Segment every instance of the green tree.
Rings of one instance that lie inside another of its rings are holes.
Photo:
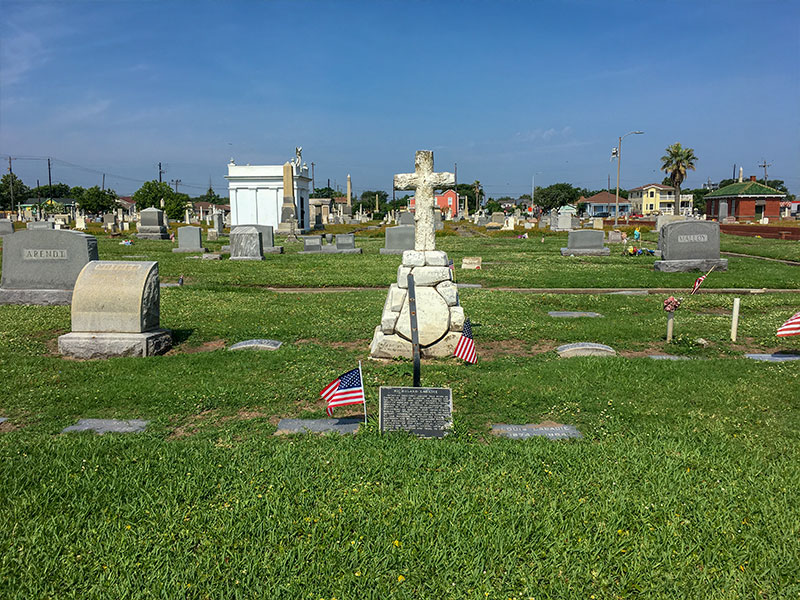
[[[196,198],[196,201],[203,202],[207,202],[211,204],[224,204],[223,199],[215,192],[210,185],[206,193]]]
[[[70,189],[68,198],[69,197],[76,200],[82,197],[86,189],[80,186],[79,186],[75,186]]]
[[[14,173],[6,173],[0,180],[0,208],[6,210],[12,209],[12,189],[13,191],[13,197],[14,209],[18,206],[20,202],[25,202],[30,196],[30,189]]]
[[[313,192],[310,196],[312,198],[331,198],[340,197],[343,195],[341,191],[334,190],[333,188],[327,187],[322,188],[315,188]]]
[[[91,214],[100,214],[111,210],[117,206],[117,194],[112,190],[101,190],[99,186],[94,186],[83,191],[81,196],[75,199],[79,204],[82,210]]]
[[[71,198],[71,188],[67,184],[61,183],[55,183],[51,186],[47,185],[42,185],[32,189],[31,192],[31,197],[42,198]]]
[[[497,201],[491,198],[485,205],[485,211],[489,214],[496,212],[503,212],[501,204]]]
[[[144,183],[133,195],[132,198],[136,205],[138,210],[140,211],[146,208],[153,207],[159,208],[162,197],[165,202],[176,193],[167,183],[153,180]]]
[[[666,147],[666,154],[661,157],[661,170],[668,174],[671,184],[675,189],[676,206],[679,206],[681,191],[681,185],[686,178],[688,170],[695,170],[695,164],[697,159],[692,148],[683,148],[679,142]]]
[[[575,204],[580,198],[582,190],[574,187],[568,183],[557,183],[550,186],[536,190],[535,199],[537,205],[546,211],[555,209],[568,204]]]
[[[688,190],[687,193],[691,193],[693,196],[693,206],[699,213],[704,214],[706,205],[705,204],[705,196],[712,190],[706,189],[699,188],[701,189],[696,189]]]

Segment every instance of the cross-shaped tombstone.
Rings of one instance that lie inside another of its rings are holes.
[[[434,190],[455,184],[455,177],[453,173],[446,172],[438,173],[433,172],[433,151],[421,150],[415,153],[415,173],[399,174],[394,175],[394,188],[400,190],[415,189],[415,251],[430,251],[435,250],[435,229],[433,212],[434,204]]]

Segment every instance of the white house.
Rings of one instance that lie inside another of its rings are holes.
[[[232,159],[228,166],[228,175],[231,218],[231,226],[255,224],[272,226],[276,231],[280,222],[281,212],[284,197],[283,180],[283,165],[237,165]],[[304,231],[310,228],[309,200],[311,179],[309,176],[307,164],[303,164],[299,148],[296,157],[291,163],[293,174],[293,194],[296,216],[298,220],[298,228]]]

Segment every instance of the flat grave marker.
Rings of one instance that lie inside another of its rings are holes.
[[[144,431],[150,421],[137,419],[129,420],[101,419],[80,419],[77,424],[64,428],[61,433],[93,431],[100,435],[107,433],[138,433]]]
[[[767,362],[778,362],[795,361],[800,360],[800,354],[790,353],[783,353],[761,354],[753,353],[755,354],[745,354],[746,358],[758,361]]]
[[[303,433],[323,433],[334,432],[343,435],[356,433],[363,422],[363,418],[359,417],[343,417],[345,418],[315,419],[306,419],[284,418],[279,421],[275,434],[279,435]]]
[[[234,344],[227,349],[230,351],[243,350],[247,349],[254,350],[260,350],[273,351],[278,349],[282,345],[281,341],[266,339],[251,339]]]
[[[616,351],[609,346],[603,344],[583,342],[567,344],[558,347],[556,351],[561,358],[565,358],[587,356],[616,356]]]
[[[603,315],[599,313],[594,312],[576,311],[549,311],[548,315],[555,318],[579,318],[583,317],[594,318],[603,317]]]
[[[538,424],[515,425],[503,424],[492,424],[491,433],[500,436],[513,439],[528,439],[534,437],[544,437],[551,440],[572,439],[582,439],[582,435],[575,426],[561,424],[551,421],[545,421]]]
[[[461,268],[462,269],[474,270],[481,269],[482,261],[482,257],[463,257],[462,261]]]

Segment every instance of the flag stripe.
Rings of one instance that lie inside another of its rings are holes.
[[[365,398],[363,386],[363,380],[359,367],[341,375],[332,382],[321,391],[320,396],[327,402],[327,414],[332,417],[333,407],[365,403]]]
[[[798,312],[783,324],[778,330],[776,335],[780,337],[786,337],[796,335],[800,335],[800,312]]]

